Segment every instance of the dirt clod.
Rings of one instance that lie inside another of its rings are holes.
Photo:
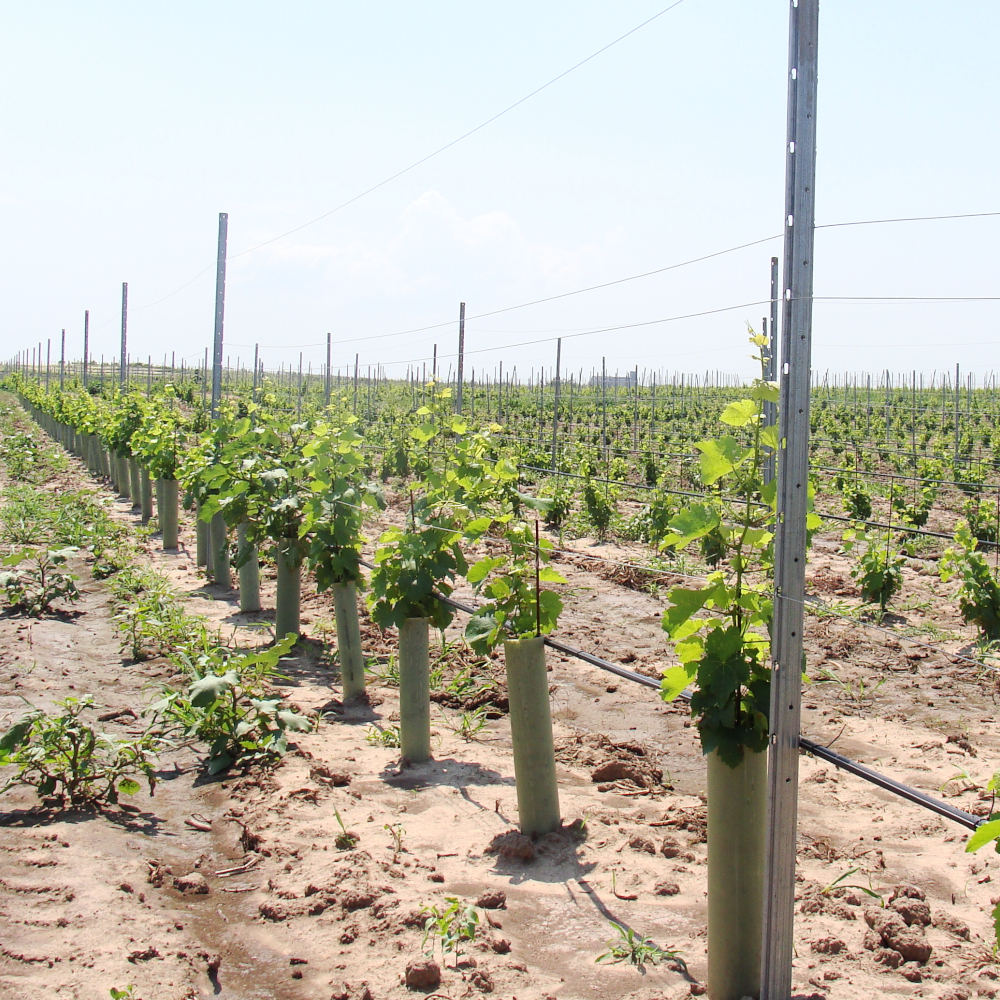
[[[147,961],[161,956],[159,952],[154,946],[150,946],[145,949],[132,951],[128,956],[128,961],[133,964],[142,961]]]
[[[469,976],[469,982],[479,990],[484,993],[492,993],[494,989],[494,983],[492,977],[487,969],[481,967],[474,970]]]
[[[661,842],[660,851],[665,858],[676,858],[682,854],[682,848],[674,838],[667,837]]]
[[[665,881],[658,881],[654,887],[654,894],[664,896],[671,896],[680,894],[681,890],[677,883]]]
[[[205,876],[198,872],[191,872],[185,875],[178,876],[173,879],[173,884],[174,888],[186,894],[202,895],[210,893],[209,886]]]
[[[487,853],[499,854],[502,858],[529,861],[533,860],[536,855],[535,845],[530,838],[514,830],[495,835],[487,849]]]
[[[964,940],[970,940],[970,928],[965,922],[955,915],[939,910],[934,913],[932,922],[935,927],[945,930]]]
[[[867,923],[879,935],[884,946],[893,949],[903,956],[904,960],[925,964],[932,954],[932,946],[927,942],[921,926],[908,927],[901,916],[892,910],[869,909],[865,915]]]
[[[906,884],[902,884],[894,887],[890,896],[889,902],[891,903],[902,898],[925,901],[926,897],[925,893],[918,887]]]
[[[337,787],[343,787],[349,785],[353,777],[346,772],[333,769],[324,764],[317,764],[310,768],[310,777],[315,781]]]
[[[487,890],[479,895],[475,905],[484,909],[498,909],[505,908],[507,898],[505,890]]]
[[[892,949],[882,947],[878,949],[873,956],[876,963],[892,968],[898,968],[903,962],[903,956],[898,952]]]
[[[631,849],[654,855],[656,854],[656,845],[652,839],[641,835],[634,835],[628,840],[628,845]]]
[[[406,966],[404,982],[407,987],[413,989],[423,989],[436,988],[441,982],[441,969],[437,962],[431,959],[420,958],[411,960]]]
[[[908,926],[915,924],[926,926],[931,923],[931,913],[928,904],[922,901],[901,896],[891,903],[892,909],[899,913]]]
[[[812,950],[817,953],[834,955],[838,954],[846,948],[845,942],[838,938],[831,936],[825,936],[814,940],[811,944]]]

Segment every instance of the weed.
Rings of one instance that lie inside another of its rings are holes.
[[[859,884],[845,882],[845,880],[858,873],[861,869],[857,866],[851,868],[844,872],[821,890],[822,894],[827,896],[837,889],[855,889],[878,901],[880,906],[885,906],[885,902],[881,894],[873,889],[869,878],[867,887]]]
[[[370,745],[391,748],[397,748],[401,746],[401,737],[399,727],[390,725],[384,728],[374,725],[370,725],[365,731],[365,739]]]
[[[394,856],[404,851],[402,840],[405,830],[401,824],[390,824],[386,823],[383,827],[390,835],[392,839]]]
[[[44,495],[34,488],[21,486],[14,484],[5,493],[5,502],[0,512],[0,536],[6,541],[20,545],[35,544],[47,539],[51,520],[50,513],[44,501]]]
[[[137,987],[133,984],[129,984],[128,986],[120,988],[115,987],[111,987],[109,991],[112,1000],[139,1000],[138,996],[135,991]]]
[[[863,706],[872,702],[880,689],[884,685],[886,678],[881,678],[874,686],[866,685],[863,678],[858,678],[857,682],[845,681],[832,669],[824,667],[821,671],[816,683],[832,682],[836,684],[842,694],[858,706]]]
[[[465,944],[474,940],[480,917],[476,908],[461,901],[455,897],[446,897],[444,901],[446,905],[443,909],[436,905],[422,907],[421,912],[427,914],[424,926],[423,947],[427,955],[432,956],[436,946],[440,946],[444,965],[449,954],[453,954],[456,967]],[[430,939],[431,948],[426,947]]]
[[[386,685],[392,687],[399,687],[400,681],[398,660],[395,654],[391,654],[384,664],[373,658],[366,663],[366,671]]]
[[[680,953],[672,949],[661,947],[637,932],[614,921],[608,921],[618,934],[618,938],[607,941],[608,951],[599,956],[595,961],[599,963],[606,962],[613,964],[628,962],[643,971],[646,964],[655,966],[662,962],[670,962],[679,966],[682,971],[687,972],[687,967]]]
[[[148,732],[135,740],[117,740],[93,729],[79,718],[84,711],[92,706],[92,698],[86,696],[80,699],[69,698],[56,703],[62,712],[53,716],[37,708],[25,715],[0,738],[0,766],[14,766],[17,770],[0,791],[19,785],[34,787],[42,799],[57,799],[63,804],[83,805],[103,802],[116,803],[120,793],[131,795],[141,790],[135,777],[141,776],[147,779],[151,795],[155,784],[153,761],[155,738]]]
[[[174,653],[172,659],[194,678],[185,691],[169,691],[146,711],[152,715],[161,716],[166,727],[180,728],[185,738],[196,738],[209,744],[208,772],[213,775],[236,764],[269,764],[288,751],[288,732],[309,732],[313,727],[312,720],[283,706],[280,698],[267,697],[269,681],[279,677],[275,668],[294,643],[294,636],[259,652],[233,653],[222,648],[205,649],[192,655],[193,649]]]
[[[480,707],[472,711],[464,711],[455,719],[449,722],[449,727],[459,736],[469,743],[478,739],[487,725],[486,713],[484,708]]]
[[[340,850],[352,850],[359,843],[359,838],[357,834],[347,829],[340,814],[338,809],[334,806],[334,811],[336,819],[340,827],[341,831],[335,838],[335,846]]]
[[[190,636],[192,629],[203,628],[202,619],[188,615],[182,606],[167,589],[165,582],[162,589],[141,592],[111,620],[123,634],[122,651],[129,650],[134,661],[146,659],[149,654],[156,655],[170,650],[184,643]]]
[[[74,582],[77,578],[63,569],[69,556],[77,552],[73,547],[59,550],[25,549],[4,558],[2,565],[6,567],[16,567],[23,563],[29,563],[23,568],[0,572],[0,586],[5,592],[7,604],[13,608],[34,617],[39,617],[44,613],[51,610],[51,603],[58,599],[74,602],[81,596]]]

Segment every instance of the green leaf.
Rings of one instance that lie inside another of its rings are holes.
[[[306,716],[295,713],[289,710],[282,710],[277,713],[276,717],[281,726],[285,729],[297,732],[309,732],[312,728],[312,721]]]
[[[8,754],[24,742],[26,737],[31,730],[34,720],[30,715],[22,719],[5,732],[0,739],[0,754]]]
[[[973,852],[990,842],[1000,838],[1000,818],[980,825],[974,832],[967,843],[966,848],[966,852]]]
[[[207,707],[224,695],[228,690],[239,682],[239,676],[233,671],[228,671],[224,676],[209,675],[193,683],[189,690],[189,699],[192,706],[197,707]]]
[[[666,701],[673,701],[688,687],[696,675],[697,670],[696,666],[675,666],[664,671],[661,687],[661,697]]]
[[[758,414],[758,406],[756,401],[747,399],[729,404],[723,411],[720,418],[723,423],[736,427],[742,427],[754,420]]]
[[[760,435],[760,439],[762,446],[777,450],[778,446],[778,430],[777,425],[768,425],[761,428]]]
[[[466,537],[472,540],[476,540],[483,534],[489,530],[493,523],[492,518],[484,516],[475,519],[469,522],[465,527],[465,531]]]
[[[233,757],[229,754],[224,752],[210,759],[208,770],[210,775],[219,773],[229,768],[233,763]]]
[[[779,388],[777,383],[757,381],[750,392],[753,399],[758,400],[775,403],[779,403]]]
[[[485,557],[474,564],[468,571],[466,578],[470,584],[475,584],[480,582],[486,578],[492,570],[504,564],[505,560],[503,557]]]
[[[556,592],[548,590],[540,590],[538,597],[542,634],[549,634],[555,629],[559,615],[563,608],[563,603],[560,597]]]
[[[552,506],[552,499],[536,497],[517,491],[518,499],[526,506],[540,512],[547,512]]]
[[[675,642],[674,651],[682,663],[686,666],[701,659],[704,654],[704,638],[701,636],[695,636]]]
[[[696,443],[695,447],[701,452],[700,466],[702,482],[709,486],[724,476],[732,472],[747,460],[753,453],[752,449],[744,448],[737,439],[730,437]]]
[[[706,535],[721,523],[718,513],[713,508],[706,504],[694,504],[671,519],[668,526],[672,532],[661,541],[661,547],[673,546],[678,548],[682,548],[691,542]]]
[[[683,625],[696,613],[702,609],[711,597],[713,592],[712,588],[702,588],[695,590],[675,587],[667,595],[672,604],[664,612],[661,625],[672,639],[676,638],[676,632]]]
[[[139,783],[133,779],[129,778],[123,778],[118,784],[117,788],[120,793],[130,795],[134,795],[140,791],[141,787]]]
[[[486,652],[494,642],[493,634],[497,628],[497,622],[492,614],[485,612],[471,617],[467,623],[465,631],[465,637],[472,647],[478,652]]]
[[[539,572],[539,581],[542,583],[551,583],[566,584],[568,581],[558,571],[551,567],[542,567]]]
[[[437,430],[432,423],[425,423],[410,429],[410,436],[420,443],[427,443],[436,436]]]

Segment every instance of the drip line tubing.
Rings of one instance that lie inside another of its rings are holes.
[[[800,736],[799,745],[801,750],[938,815],[971,830],[975,830],[986,820],[941,801],[816,742]],[[566,644],[545,635],[544,644],[560,653],[577,659],[624,679],[658,691],[661,684],[656,680]],[[439,594],[434,595],[439,601],[461,612],[472,615],[478,610],[473,606]],[[365,560],[360,560],[361,564],[372,570],[374,566]],[[691,700],[688,691],[679,696],[685,700]]]

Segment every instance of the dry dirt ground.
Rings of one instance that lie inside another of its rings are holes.
[[[397,751],[371,744],[365,734],[398,718],[397,690],[372,678],[370,704],[343,706],[329,648],[332,606],[313,595],[302,606],[307,640],[285,664],[287,700],[322,719],[273,772],[207,777],[191,749],[163,756],[155,798],[140,792],[132,806],[102,814],[47,814],[28,791],[12,790],[0,799],[0,997],[98,998],[132,983],[143,1000],[197,997],[380,1000],[408,996],[651,1000],[702,994],[706,960],[705,765],[682,706],[663,705],[656,693],[549,650],[564,832],[535,843],[496,844],[517,827],[509,722],[501,710],[472,741],[456,733],[461,708],[434,705],[434,761],[401,768]],[[797,995],[841,999],[892,995],[949,998],[995,997],[1000,987],[987,914],[1000,891],[996,854],[964,854],[964,830],[811,758],[802,758],[795,974]],[[991,806],[982,790],[1000,759],[994,677],[954,658],[970,638],[955,615],[950,593],[924,565],[912,564],[894,628],[924,628],[914,636],[946,653],[833,618],[809,619],[809,675],[836,677],[806,688],[805,734],[968,810],[984,812]],[[134,663],[121,654],[105,584],[93,580],[82,558],[75,566],[84,596],[70,614],[36,620],[0,617],[0,729],[21,715],[25,699],[44,707],[67,695],[94,694],[97,714],[124,712],[105,724],[112,734],[136,729],[136,714],[172,671],[163,659]],[[571,580],[560,639],[653,676],[670,661],[659,622],[663,598],[634,588],[637,575],[599,560],[562,553],[558,561]],[[151,550],[145,558],[171,580],[190,610],[218,623],[233,644],[260,643],[269,615],[240,615],[235,594],[206,584],[194,561],[192,524],[186,520],[178,553]],[[447,896],[482,905],[476,941],[457,964],[450,957],[439,986],[414,992],[401,982],[408,962],[422,957],[421,906],[442,905]],[[682,954],[688,968],[595,963],[617,934],[611,920]],[[817,539],[810,565],[811,591],[824,600],[852,601],[848,565],[832,539]],[[898,962],[878,899],[878,894],[931,950],[926,962]],[[638,546],[601,546],[580,538],[565,547],[622,562],[648,560]],[[394,640],[365,621],[367,653],[386,659]],[[273,607],[273,583],[265,572],[264,607]],[[341,824],[357,838],[353,849],[343,849]],[[122,520],[135,517],[122,502],[109,500]],[[90,482],[75,464],[66,481]],[[954,635],[932,637],[928,622]]]

